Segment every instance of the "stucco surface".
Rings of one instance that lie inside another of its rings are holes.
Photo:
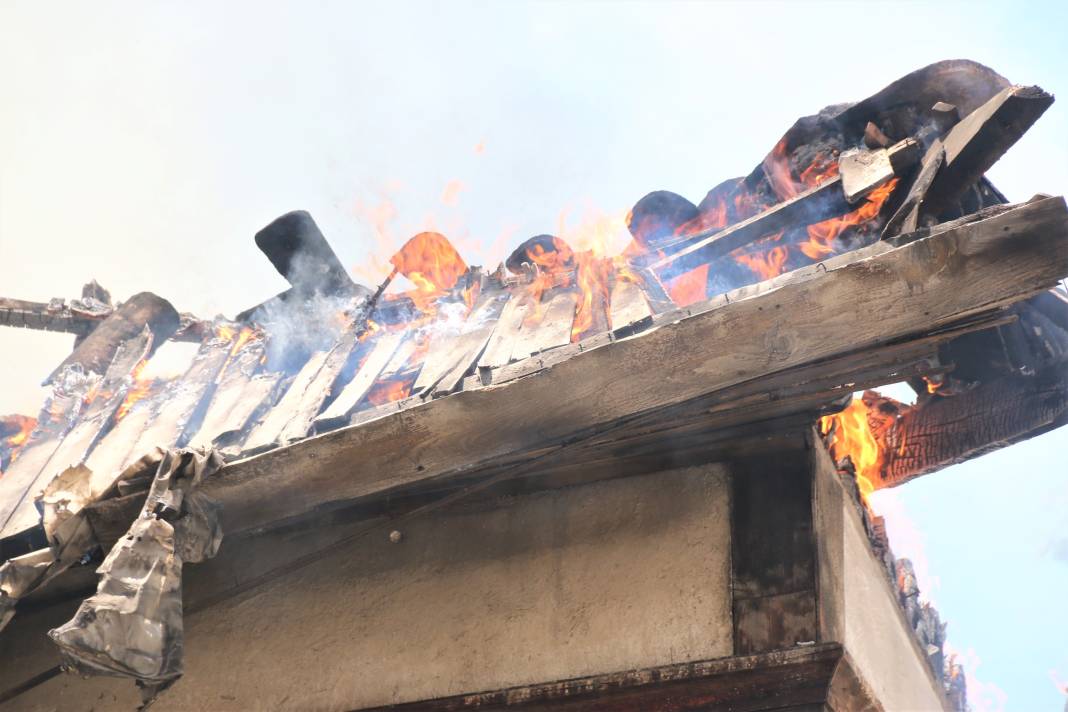
[[[402,543],[392,544],[383,533],[355,542],[308,567],[187,619],[186,675],[154,705],[154,710],[347,709],[731,655],[728,476],[720,466],[710,465],[541,493],[432,514],[404,525]],[[18,699],[11,709],[130,709],[132,685],[124,681],[85,681],[63,676]],[[326,531],[274,535],[240,545],[190,575],[191,595],[249,567],[249,559],[308,548],[345,535],[353,525],[338,525]],[[4,687],[46,666],[42,662],[23,660],[18,675],[0,674]],[[0,636],[0,656],[7,659],[18,636]]]

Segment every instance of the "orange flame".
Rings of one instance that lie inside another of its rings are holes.
[[[395,254],[390,258],[390,263],[415,285],[415,289],[407,293],[421,311],[429,313],[434,311],[433,303],[456,285],[459,280],[468,269],[466,264],[453,245],[441,233],[431,232],[422,232],[413,237]]]
[[[115,418],[117,422],[123,419],[133,407],[138,402],[148,395],[151,389],[154,380],[150,378],[144,378],[143,373],[148,363],[148,359],[142,359],[135,367],[130,377],[131,383],[125,397],[116,412]]]
[[[820,431],[824,436],[833,431],[830,447],[832,457],[836,462],[848,455],[854,465],[858,487],[865,501],[875,488],[873,483],[878,482],[884,459],[882,450],[877,440],[868,416],[869,412],[868,408],[861,398],[855,396],[847,408],[839,413],[820,418]]]
[[[366,400],[374,406],[380,406],[403,399],[409,395],[416,376],[411,375],[403,377],[390,379],[377,383],[366,396]]]
[[[0,440],[0,444],[7,449],[15,450],[25,444],[38,422],[34,417],[15,414],[0,418],[0,433],[10,433]]]

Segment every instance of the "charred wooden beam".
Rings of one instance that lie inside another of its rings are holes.
[[[789,200],[781,202],[759,214],[725,228],[706,231],[687,237],[681,250],[678,244],[663,247],[664,251],[672,253],[649,266],[652,271],[658,273],[669,268],[673,274],[685,272],[723,256],[764,236],[788,227],[808,225],[847,213],[851,209],[847,194],[858,199],[869,191],[885,183],[895,175],[894,170],[903,170],[918,157],[916,141],[905,140],[888,149],[881,150],[881,157],[855,163],[876,166],[881,170],[847,172],[850,178],[848,191],[843,187],[843,175],[835,176]]]
[[[920,210],[923,216],[935,217],[956,201],[981,178],[986,171],[1029,129],[1053,102],[1054,97],[1036,86],[1028,87],[1015,86],[1004,89],[959,122],[944,138],[945,161],[923,198]]]
[[[179,314],[168,301],[152,293],[142,292],[131,297],[112,313],[76,347],[72,353],[56,368],[45,382],[50,382],[70,364],[78,363],[87,371],[104,374],[122,343],[139,335],[147,325],[153,335],[153,344],[157,347],[165,341],[178,329],[180,322]]]
[[[893,416],[894,422],[888,429],[883,446],[885,458],[878,482],[872,482],[878,488],[897,486],[917,477],[1030,438],[1068,421],[1068,370],[1062,365],[1028,376],[1008,376],[985,383],[958,395],[932,398],[912,408],[883,398],[882,411]]]

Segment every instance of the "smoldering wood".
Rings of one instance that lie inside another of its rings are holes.
[[[330,350],[320,350],[312,355],[304,365],[276,405],[268,411],[264,419],[253,428],[244,444],[245,451],[253,452],[279,445],[287,424],[299,413],[308,389],[329,357]]]
[[[62,308],[57,309],[51,308],[49,303],[37,302],[0,297],[0,326],[5,326],[74,334],[78,337],[84,337],[96,327],[102,319],[87,317],[75,314],[64,304]]]
[[[210,446],[214,438],[223,432],[243,427],[250,412],[249,407],[255,408],[255,404],[248,403],[245,394],[251,380],[260,370],[265,357],[266,345],[263,336],[252,336],[237,352],[232,354],[220,373],[203,416],[195,432],[188,436],[188,446],[195,448]]]
[[[0,533],[0,538],[14,536],[40,525],[40,515],[34,502],[36,495],[68,468],[83,464],[86,458],[111,423],[116,411],[124,400],[136,367],[144,361],[152,350],[153,336],[147,325],[139,335],[122,343],[100,384],[95,388],[95,396],[79,415],[77,422],[61,441],[23,494],[21,501]]]
[[[887,444],[887,460],[881,472],[879,485],[885,487],[896,486],[928,473],[1045,432],[1068,417],[1068,370],[1061,365],[1030,376],[1009,376],[982,384],[967,392],[951,397],[930,399],[918,407],[898,406],[902,415]]]
[[[876,149],[872,150],[852,149],[843,152],[839,158],[839,170],[842,180],[842,188],[847,200],[852,206],[875,189],[887,183],[896,176],[900,175],[918,160],[919,143],[910,139],[891,149]]]
[[[224,529],[236,532],[311,511],[314,507],[477,471],[496,458],[592,434],[609,423],[715,392],[773,373],[931,333],[1027,297],[1052,285],[1068,268],[1068,215],[1062,198],[1029,203],[991,218],[915,240],[897,248],[883,242],[789,275],[748,293],[753,296],[727,295],[719,303],[694,306],[636,336],[585,351],[529,378],[519,378],[506,385],[459,393],[407,408],[400,417],[385,416],[320,436],[311,444],[298,444],[227,465],[208,488],[224,505]],[[730,349],[694,348],[695,344],[715,345],[724,333],[753,335],[733,340]],[[609,389],[594,374],[618,373],[620,381]],[[354,471],[352,452],[360,452],[358,469]],[[549,395],[552,406],[538,406]]]
[[[216,448],[228,459],[232,459],[239,455],[242,449],[242,444],[252,425],[265,415],[278,399],[280,392],[284,387],[285,378],[282,372],[267,372],[254,375],[245,385],[240,394],[224,425],[212,436],[211,445]]]
[[[74,350],[48,377],[47,382],[53,381],[68,365],[78,363],[87,371],[103,374],[114,358],[116,352],[122,343],[138,336],[146,326],[152,331],[155,348],[166,341],[179,327],[179,314],[170,303],[157,295],[143,291],[131,297],[117,308],[77,346]]]
[[[954,126],[943,140],[945,152],[945,163],[936,175],[921,204],[922,215],[936,216],[961,197],[1037,120],[1053,102],[1053,96],[1038,88],[1013,86],[1005,88]]]
[[[201,345],[190,366],[182,376],[167,386],[161,405],[140,436],[131,455],[137,457],[154,447],[166,449],[176,445],[184,445],[184,438],[195,433],[199,423],[196,419],[203,414],[203,407],[212,394],[220,371],[229,359],[237,334],[228,338],[210,338]]]
[[[335,383],[352,356],[357,342],[357,333],[352,330],[346,330],[328,353],[321,367],[303,393],[299,401],[294,406],[292,416],[279,435],[279,442],[283,444],[306,437],[310,432],[313,422],[331,393]]]
[[[0,542],[25,530],[21,523],[37,492],[31,492],[33,484],[81,413],[84,401],[89,392],[99,383],[99,378],[93,374],[86,374],[76,365],[68,368],[52,386],[52,392],[44,404],[37,419],[36,425],[14,460],[0,479]]]
[[[518,338],[524,322],[532,308],[531,299],[524,290],[517,290],[511,297],[505,305],[489,339],[488,343],[478,363],[479,369],[491,369],[505,365],[512,360],[512,350],[515,342]]]
[[[650,265],[650,270],[657,274],[670,267],[672,274],[680,274],[723,256],[764,236],[786,228],[813,224],[851,211],[843,186],[843,175],[838,175],[788,200],[783,201],[752,217],[724,228],[706,231],[687,237],[683,248],[676,251],[672,248],[665,250],[672,253]],[[865,173],[850,184],[850,192],[854,195],[862,195],[884,183],[894,176],[877,170],[872,176]],[[905,140],[885,150],[887,163],[895,160],[903,169],[916,154],[915,141]]]
[[[314,419],[315,428],[325,430],[347,421],[348,417],[365,397],[383,370],[392,359],[401,344],[409,335],[405,332],[386,332],[375,336],[369,352],[353,377],[326,409]]]
[[[883,239],[903,233],[915,231],[919,226],[920,209],[926,195],[939,171],[945,162],[945,151],[941,141],[936,138],[925,154],[919,169],[904,200],[888,221],[882,233]]]
[[[413,392],[428,394],[451,392],[463,376],[474,364],[492,333],[494,325],[510,295],[504,290],[488,290],[481,294],[462,324],[455,329],[439,332],[432,337],[425,360],[413,387]]]
[[[891,145],[893,142],[875,123],[868,121],[864,130],[863,140],[865,145],[870,149],[885,148]]]

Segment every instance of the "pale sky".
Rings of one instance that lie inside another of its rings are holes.
[[[965,57],[986,63],[1016,83],[1038,84],[1068,100],[1068,11],[1065,3],[576,3],[135,2],[51,3],[0,1],[0,295],[35,300],[78,296],[82,284],[93,276],[120,298],[148,289],[203,317],[236,313],[287,286],[251,241],[256,230],[288,209],[309,209],[352,272],[370,282],[384,273],[367,266],[390,252],[378,235],[383,227],[394,246],[428,224],[446,232],[473,264],[496,265],[519,240],[594,217],[618,220],[637,199],[653,189],[671,189],[697,201],[720,180],[749,172],[795,119],[833,103],[862,99],[898,77],[936,60]],[[1052,678],[1068,679],[1068,498],[1063,487],[1068,433],[1063,430],[904,486],[879,502],[889,514],[894,551],[920,561],[927,592],[950,623],[949,639],[968,661],[975,710],[1060,710],[1065,703]],[[1068,192],[1068,103],[1057,103],[990,174],[1011,200]],[[43,392],[35,386],[70,349],[71,336],[1,329],[3,369],[0,412],[37,412]]]

